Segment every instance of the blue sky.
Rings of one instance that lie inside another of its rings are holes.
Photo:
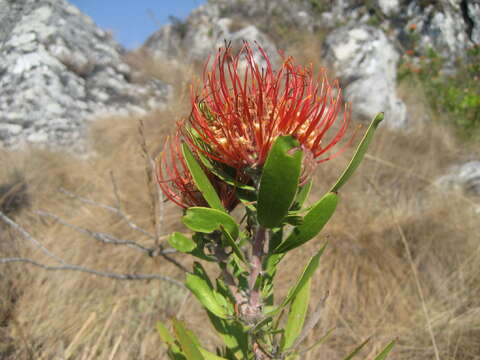
[[[130,50],[139,46],[155,31],[161,26],[169,22],[169,16],[175,16],[176,18],[185,19],[192,10],[206,2],[206,0],[108,0],[70,0],[70,2],[92,18],[98,26],[107,30],[112,31],[116,40]]]

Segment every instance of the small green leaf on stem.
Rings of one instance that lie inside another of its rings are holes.
[[[238,245],[227,230],[222,226],[224,225],[220,225],[220,227],[223,233],[227,245],[231,247],[233,251],[241,261],[247,264],[244,255]]]
[[[182,322],[175,319],[174,318],[173,323],[174,329],[183,352],[185,353],[187,360],[204,360],[204,358],[198,347],[188,334]]]
[[[308,196],[311,190],[313,183],[313,179],[310,179],[306,184],[301,187],[300,187],[295,199],[295,205],[297,206],[298,210],[300,210]]]
[[[176,344],[175,345],[175,340],[168,330],[166,326],[161,322],[160,321],[156,323],[156,328],[159,334],[161,339],[170,347],[175,351],[179,351],[180,350]]]
[[[206,350],[201,347],[199,347],[199,350],[203,356],[205,360],[227,360],[226,358],[222,357],[220,357]]]
[[[319,265],[319,261],[326,247],[326,243],[317,253],[317,254],[312,257],[295,285],[289,291],[287,296],[280,306],[265,315],[272,316],[276,314],[296,297],[302,288],[311,278]]]
[[[178,232],[174,232],[168,239],[168,243],[175,249],[181,252],[186,253],[190,252],[196,248],[196,244],[191,238],[184,235]]]
[[[222,295],[213,292],[215,291],[209,286],[206,280],[195,274],[187,274],[186,279],[186,285],[189,290],[194,294],[203,306],[215,315],[221,318],[226,319],[229,315],[226,308],[221,305],[218,301],[218,297]],[[225,303],[228,300],[224,299]]]
[[[193,154],[189,148],[187,144],[182,144],[182,149],[184,158],[186,162],[187,166],[198,189],[202,194],[207,203],[213,208],[221,211],[225,212],[222,202],[210,181],[195,158]]]
[[[313,205],[303,219],[302,223],[294,228],[291,233],[284,242],[279,245],[277,249],[275,249],[275,253],[284,253],[302,245],[316,236],[322,229],[334,213],[338,200],[338,195],[334,193],[328,193],[317,202],[317,203]]]
[[[298,293],[293,300],[291,305],[289,314],[285,328],[285,333],[282,339],[281,349],[283,351],[290,348],[295,342],[295,341],[300,334],[302,330],[308,309],[310,297],[311,285],[311,278],[303,284]]]
[[[360,164],[363,159],[365,154],[374,135],[375,131],[380,123],[384,118],[384,113],[379,113],[372,121],[369,126],[365,134],[357,148],[355,153],[349,164],[342,175],[340,177],[330,191],[333,192],[338,192],[342,186],[346,183],[353,174]]]
[[[190,229],[196,232],[207,233],[211,233],[217,230],[221,230],[221,225],[230,234],[233,239],[237,239],[239,234],[238,226],[233,218],[229,215],[221,211],[214,209],[202,207],[191,207],[186,210],[186,214],[182,219],[183,223]]]

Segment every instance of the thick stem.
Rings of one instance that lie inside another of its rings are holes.
[[[255,284],[259,275],[262,270],[262,261],[264,253],[264,249],[266,238],[267,230],[263,227],[257,224],[255,235],[252,244],[251,269],[249,277],[249,284],[250,296],[249,303],[252,309],[258,309],[259,311],[261,305],[260,300],[260,293],[259,289],[255,289]]]

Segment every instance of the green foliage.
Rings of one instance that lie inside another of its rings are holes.
[[[185,355],[187,360],[205,360],[201,353],[196,342],[187,332],[182,322],[174,319],[173,322],[174,330],[178,340]]]
[[[328,193],[315,204],[311,208],[304,217],[302,223],[294,228],[291,233],[284,242],[281,243],[279,247],[275,249],[275,253],[284,253],[302,245],[313,238],[318,234],[334,213],[338,200],[338,196],[334,193]]]
[[[224,229],[229,232],[232,238],[237,239],[239,232],[238,226],[235,221],[230,215],[215,209],[200,207],[190,207],[186,212],[182,220],[183,222],[190,230],[202,233],[212,233],[215,231]]]
[[[325,245],[312,257],[295,284],[289,291],[286,297],[279,307],[277,307],[266,315],[272,316],[276,314],[280,311],[294,299],[299,293],[305,285],[311,278],[318,267],[320,259],[327,245]]]
[[[345,170],[330,191],[334,193],[338,192],[342,186],[346,183],[353,174],[358,167],[362,161],[372,139],[373,139],[374,133],[380,123],[384,118],[384,113],[379,113],[371,122],[365,134],[357,148],[355,153],[353,157]]]
[[[285,331],[281,346],[282,351],[289,349],[293,345],[295,341],[302,331],[304,322],[307,314],[310,297],[311,285],[311,279],[303,284],[298,293],[293,300],[291,305],[289,314],[287,322],[285,326]]]
[[[174,232],[168,239],[169,244],[175,249],[181,252],[186,252],[186,253],[190,252],[196,248],[196,245],[194,241],[190,238],[180,233],[176,232]]]
[[[196,274],[187,274],[186,279],[186,285],[189,290],[194,294],[201,304],[213,314],[220,318],[225,319],[232,315],[230,309],[228,308],[227,301],[224,297],[214,290],[206,279]]]
[[[210,181],[195,158],[191,151],[185,143],[182,146],[183,155],[189,170],[196,185],[209,205],[213,208],[221,211],[225,211],[225,210],[219,197]]]
[[[473,139],[480,139],[480,46],[476,45],[467,51],[467,56],[456,59],[453,70],[445,71],[445,60],[432,48],[425,51],[418,49],[418,34],[413,29],[410,34],[410,41],[411,47],[404,56],[398,70],[398,81],[418,80],[422,87],[429,103],[436,113],[446,115],[448,122],[453,124],[458,130],[460,135]]]
[[[204,349],[193,333],[186,329],[182,322],[173,319],[174,337],[162,323],[157,326],[160,335],[169,348],[168,352],[170,359],[181,360],[199,359],[210,360],[233,360],[254,359],[259,349],[271,358],[298,359],[306,351],[323,342],[331,332],[306,349],[299,349],[300,341],[315,325],[318,320],[307,318],[311,292],[312,278],[319,266],[321,257],[325,250],[326,244],[311,258],[283,300],[275,305],[274,292],[274,280],[278,266],[286,254],[317,236],[334,213],[338,202],[338,192],[351,177],[363,159],[376,129],[384,116],[380,114],[372,121],[349,164],[331,190],[311,206],[304,206],[312,186],[311,180],[299,185],[302,168],[303,153],[297,140],[291,136],[279,136],[274,142],[262,167],[248,174],[252,178],[248,185],[237,183],[235,171],[191,151],[187,145],[183,145],[184,158],[196,184],[211,207],[191,207],[186,210],[182,222],[195,233],[190,237],[177,232],[172,234],[168,240],[171,246],[181,252],[188,253],[204,260],[216,262],[221,274],[213,282],[200,263],[195,262],[191,273],[187,273],[185,284],[205,309],[212,324],[223,342],[215,354]],[[245,213],[241,221],[229,214],[231,209],[225,210],[205,171],[209,171],[222,181],[236,188],[238,200],[243,204]],[[391,342],[375,360],[383,360],[394,346]],[[366,342],[356,348],[346,359],[351,359],[360,352]],[[282,315],[288,312],[287,318],[283,319]]]
[[[295,198],[297,191],[301,169],[303,154],[299,146],[298,141],[291,136],[279,136],[276,140],[271,149],[264,165],[260,181],[257,209],[258,222],[263,226],[269,228],[273,228],[279,226],[288,212]]]

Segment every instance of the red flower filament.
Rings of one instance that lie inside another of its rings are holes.
[[[207,62],[204,73],[203,86],[199,95],[192,90],[192,112],[188,123],[180,123],[180,128],[191,147],[203,152],[213,160],[221,162],[238,169],[262,166],[274,140],[280,135],[292,135],[299,141],[304,151],[308,150],[317,163],[331,159],[333,155],[323,155],[340,141],[346,131],[350,118],[350,110],[348,105],[343,106],[341,92],[338,81],[330,83],[323,68],[318,78],[313,77],[312,65],[307,68],[295,65],[292,58],[285,59],[279,70],[274,70],[269,58],[263,49],[258,45],[259,54],[266,65],[262,70],[250,45],[246,42],[237,56],[232,55],[232,49],[228,46],[219,50],[209,70]],[[333,135],[327,133],[333,126],[342,108],[343,118]]]
[[[162,191],[168,199],[184,209],[194,206],[209,206],[197,188],[185,161],[181,149],[181,142],[178,135],[172,140],[167,140],[164,146],[163,150],[156,168],[156,179]],[[229,210],[233,209],[238,202],[235,196],[234,188],[221,181],[214,175],[210,173],[207,169],[203,168],[208,177],[218,194],[225,208]]]

